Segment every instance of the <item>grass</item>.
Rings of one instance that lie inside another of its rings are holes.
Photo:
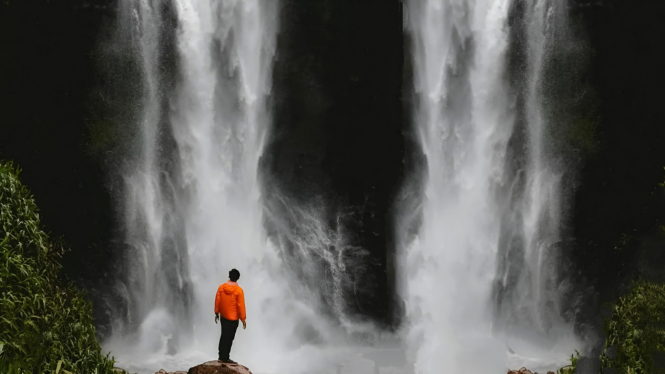
[[[30,192],[19,180],[19,171],[10,163],[0,162],[0,346],[0,373],[90,373],[103,374],[112,373],[114,360],[107,355],[103,355],[96,337],[91,315],[91,305],[73,285],[60,282],[58,278],[60,267],[58,261],[66,250],[62,244],[49,238],[41,226],[38,209]]]

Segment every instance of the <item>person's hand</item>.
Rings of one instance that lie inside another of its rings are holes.
[[[216,325],[219,319],[219,314],[215,314],[215,321]]]
[[[243,327],[243,329],[246,329],[246,322],[244,321],[242,321]]]

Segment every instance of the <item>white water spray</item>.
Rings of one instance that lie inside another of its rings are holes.
[[[526,43],[525,88],[522,109],[508,79],[508,57],[511,33],[507,22],[512,3],[508,0],[410,0],[408,4],[407,28],[413,40],[415,99],[414,117],[417,139],[427,160],[421,198],[412,198],[418,205],[402,209],[401,239],[402,259],[402,295],[406,298],[407,318],[407,343],[416,373],[436,373],[442,370],[481,373],[499,373],[525,365],[532,370],[555,369],[563,365],[578,344],[572,333],[572,325],[559,317],[556,278],[555,246],[560,239],[561,171],[547,138],[548,124],[544,108],[542,76],[548,48],[553,47],[553,37],[565,14],[564,2],[538,0],[524,2],[524,39]],[[525,140],[511,151],[519,141],[511,142],[518,122],[524,122]],[[520,165],[517,155],[523,154],[522,147],[527,150]],[[410,227],[417,231],[407,236]]]

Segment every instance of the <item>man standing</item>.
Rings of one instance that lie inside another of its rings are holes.
[[[218,360],[224,363],[237,363],[230,359],[230,350],[239,324],[238,320],[242,321],[244,330],[246,327],[246,314],[244,298],[244,293],[241,287],[236,283],[240,276],[239,270],[233,269],[229,273],[229,281],[219,286],[216,294],[215,305],[215,324],[219,320],[221,315],[221,327],[222,331],[218,347]]]

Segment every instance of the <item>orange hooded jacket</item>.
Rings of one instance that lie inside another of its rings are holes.
[[[244,297],[244,293],[241,287],[235,282],[228,281],[227,283],[220,285],[216,293],[215,306],[215,314],[220,313],[223,318],[234,321],[239,319],[244,322],[246,318],[246,314]]]

